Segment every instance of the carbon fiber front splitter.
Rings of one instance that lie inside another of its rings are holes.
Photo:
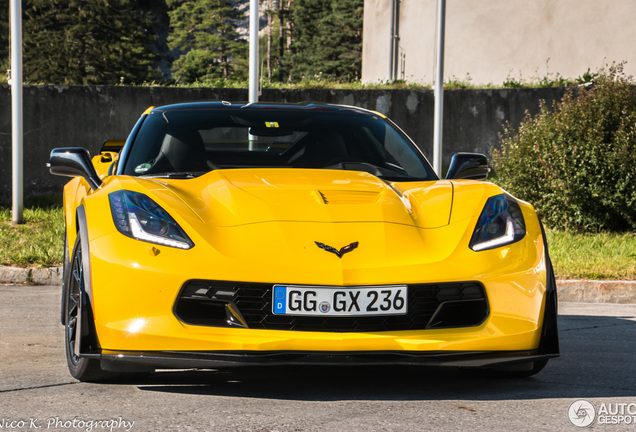
[[[537,350],[528,351],[438,352],[370,351],[347,352],[276,351],[272,352],[185,352],[163,351],[158,352],[124,351],[105,351],[101,353],[82,354],[82,356],[101,360],[114,364],[138,365],[158,369],[215,368],[233,366],[268,366],[291,365],[415,365],[469,367],[487,367],[540,361],[558,357],[558,354],[539,354]]]

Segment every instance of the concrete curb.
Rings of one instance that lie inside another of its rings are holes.
[[[562,302],[612,303],[636,303],[636,281],[608,281],[586,280],[557,280],[558,300]],[[0,267],[0,284],[58,285],[62,285],[62,267],[44,268],[35,268],[31,269],[12,267]]]
[[[20,284],[43,285],[62,285],[62,267],[40,268],[0,267],[0,284]]]
[[[558,280],[557,285],[558,301],[597,303],[636,303],[636,281],[608,281],[586,280]]]

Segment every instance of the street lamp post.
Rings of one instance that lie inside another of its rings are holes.
[[[434,141],[433,139],[434,148],[433,163],[435,172],[441,177],[442,173],[442,147],[443,125],[443,103],[444,55],[445,23],[445,0],[438,0],[437,33],[436,68],[436,74],[434,91],[435,97],[434,122]]]
[[[259,43],[258,39],[259,35],[259,11],[258,0],[250,0],[249,36],[249,92],[248,99],[249,103],[253,103],[258,102],[259,60]]]
[[[11,62],[10,80],[12,100],[12,222],[16,224],[23,224],[23,113],[22,102],[23,98],[22,79],[22,33],[21,0],[11,0],[10,6]]]

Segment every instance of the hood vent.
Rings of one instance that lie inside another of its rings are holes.
[[[324,204],[371,204],[376,202],[380,194],[379,192],[355,191],[338,190],[324,191],[325,190],[317,192]]]

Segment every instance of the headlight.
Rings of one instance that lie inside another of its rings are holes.
[[[475,251],[479,251],[496,248],[516,242],[522,239],[525,235],[526,231],[524,219],[519,205],[513,197],[504,194],[500,194],[489,198],[480,216],[471,239],[469,247]]]
[[[195,246],[192,242],[172,217],[161,207],[146,195],[130,191],[122,190],[109,194],[111,210],[115,225],[121,233],[132,238],[152,243],[183,249],[189,249]]]

